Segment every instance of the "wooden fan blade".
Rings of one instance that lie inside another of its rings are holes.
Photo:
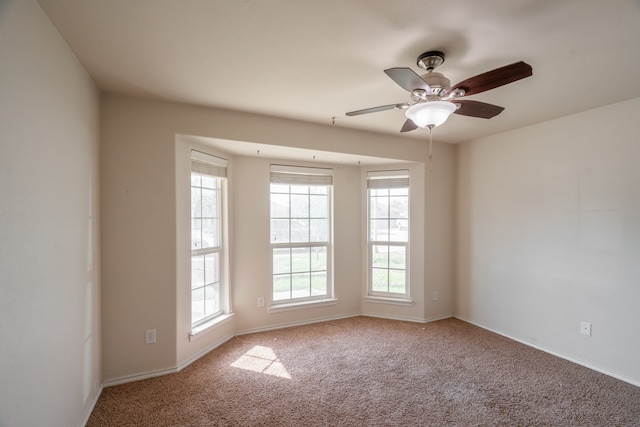
[[[532,67],[522,61],[521,61],[480,74],[465,80],[452,87],[447,91],[451,93],[456,89],[463,89],[466,96],[482,92],[499,87],[527,77],[532,76]]]
[[[400,132],[405,132],[412,131],[418,128],[418,127],[411,119],[407,119],[403,125]]]
[[[388,105],[380,106],[349,112],[346,113],[346,116],[354,116],[371,113],[395,109],[398,104],[390,104]]]
[[[461,106],[454,112],[456,114],[480,118],[489,119],[501,113],[504,109],[504,107],[477,101],[469,100],[455,100],[454,103]]]
[[[403,67],[397,68],[391,68],[383,71],[400,86],[406,90],[410,92],[416,89],[422,89],[426,91],[430,89],[427,83],[417,74],[409,68]]]

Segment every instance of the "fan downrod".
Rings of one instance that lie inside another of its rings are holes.
[[[439,51],[429,51],[420,55],[417,59],[417,66],[428,71],[431,71],[440,65],[444,62],[445,56],[443,52]]]

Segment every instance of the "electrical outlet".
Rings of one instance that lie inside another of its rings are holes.
[[[264,307],[264,297],[258,297],[257,303],[258,307]]]
[[[434,291],[433,294],[433,300],[436,301],[438,300],[438,291]]]
[[[583,321],[581,321],[580,324],[580,332],[582,335],[591,336],[591,323]]]
[[[148,344],[152,344],[156,343],[156,329],[150,329],[145,331],[145,343]]]

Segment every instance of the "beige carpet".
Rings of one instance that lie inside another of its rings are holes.
[[[448,319],[424,325],[365,317],[347,319],[242,336],[229,341],[179,373],[104,389],[87,426],[497,426],[547,425],[552,426],[640,426],[640,388],[558,358],[455,319]]]

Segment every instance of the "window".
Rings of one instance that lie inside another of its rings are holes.
[[[398,170],[396,171],[381,171],[369,172],[367,177],[368,197],[368,253],[369,257],[368,294],[373,296],[403,298],[409,297],[408,276],[408,245],[409,213],[409,170]]]
[[[271,170],[270,201],[272,277],[272,287],[271,298],[273,304],[319,300],[332,297],[331,268],[331,199],[332,171],[327,169],[272,165]]]
[[[223,251],[222,218],[223,185],[226,177],[226,161],[222,159],[192,150],[191,169],[191,318],[192,328],[196,327],[223,313],[224,304],[222,300],[223,296],[221,280],[222,276],[221,271]]]

